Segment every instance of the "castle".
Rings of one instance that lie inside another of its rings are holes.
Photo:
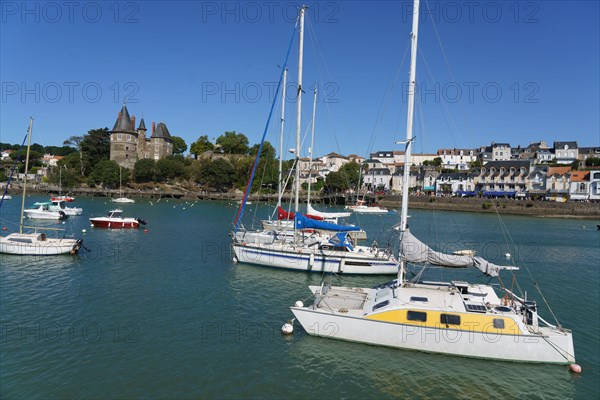
[[[153,159],[157,161],[160,159],[173,154],[173,142],[170,134],[165,124],[161,122],[156,125],[153,121],[151,134],[149,138],[146,138],[147,131],[143,117],[136,130],[135,126],[136,116],[130,116],[126,106],[124,104],[110,133],[110,160],[117,162],[121,167],[132,169],[137,161],[141,159]]]

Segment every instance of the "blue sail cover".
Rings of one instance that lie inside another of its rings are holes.
[[[348,233],[344,232],[340,233],[338,233],[329,240],[329,243],[334,245],[337,246],[343,246],[347,247],[350,251],[353,251],[353,247],[348,237]]]
[[[359,231],[360,227],[352,225],[339,225],[329,222],[311,219],[310,219],[305,216],[298,213],[296,214],[294,219],[295,223],[295,227],[298,229],[319,229],[333,231],[338,232]]]

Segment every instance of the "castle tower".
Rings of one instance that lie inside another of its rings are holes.
[[[121,166],[125,168],[133,169],[134,165],[137,160],[137,154],[138,134],[135,130],[135,117],[131,118],[125,105],[123,105],[122,109],[119,113],[113,128],[109,133],[111,138],[110,145],[110,159],[116,162]]]
[[[137,129],[138,140],[137,147],[137,155],[138,159],[148,158],[148,151],[146,143],[146,132],[147,130],[145,124],[144,119],[142,118],[139,125]]]
[[[149,152],[152,158],[157,161],[162,158],[168,156],[173,155],[173,142],[170,134],[165,124],[161,122],[156,125],[156,130],[153,122],[153,129],[152,134],[150,140],[150,145]]]

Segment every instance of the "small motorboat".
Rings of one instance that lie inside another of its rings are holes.
[[[4,194],[0,196],[1,199],[6,200],[11,200],[12,198],[12,196],[7,194]]]
[[[115,198],[111,200],[112,202],[119,203],[135,203],[135,200],[124,197],[118,197],[120,198]]]
[[[66,214],[70,216],[74,216],[81,215],[83,211],[82,208],[74,207],[66,207],[65,204],[66,200],[52,200],[51,204],[49,208],[52,211],[62,211]]]
[[[115,229],[130,228],[136,229],[141,225],[146,225],[146,221],[139,218],[123,217],[123,210],[117,209],[108,212],[107,216],[103,217],[98,217],[90,218],[90,222],[94,227]]]
[[[27,209],[23,210],[25,217],[32,219],[60,220],[68,219],[68,215],[64,211],[60,210],[51,210],[52,202],[35,202],[33,206]]]

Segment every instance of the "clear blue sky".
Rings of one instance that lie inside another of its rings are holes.
[[[182,136],[189,145],[201,135],[216,137],[228,129],[245,133],[253,144],[259,141],[267,116],[273,88],[292,32],[295,4],[290,2],[182,1],[81,2],[77,3],[2,1],[0,48],[1,107],[0,114],[0,142],[21,143],[30,114],[35,118],[34,141],[44,145],[59,145],[71,135],[81,135],[94,128],[112,127],[126,95],[129,113],[144,118],[149,129],[152,121],[166,123],[172,135]],[[600,146],[599,26],[600,14],[598,1],[547,1],[517,2],[422,1],[422,10],[431,10],[420,25],[418,71],[421,93],[418,103],[416,152],[433,152],[444,147],[476,147],[493,141],[524,145],[536,140],[577,140],[580,146]],[[393,149],[393,140],[405,136],[406,103],[401,93],[408,74],[408,56],[401,62],[409,44],[411,2],[378,1],[310,1],[305,48],[303,129],[308,128],[312,106],[311,84],[318,81],[324,94],[317,107],[315,156],[332,151],[365,155],[368,150]],[[286,149],[293,146],[295,103],[287,104]],[[290,60],[290,80],[296,81],[297,42]],[[277,116],[267,139],[277,144]]]

